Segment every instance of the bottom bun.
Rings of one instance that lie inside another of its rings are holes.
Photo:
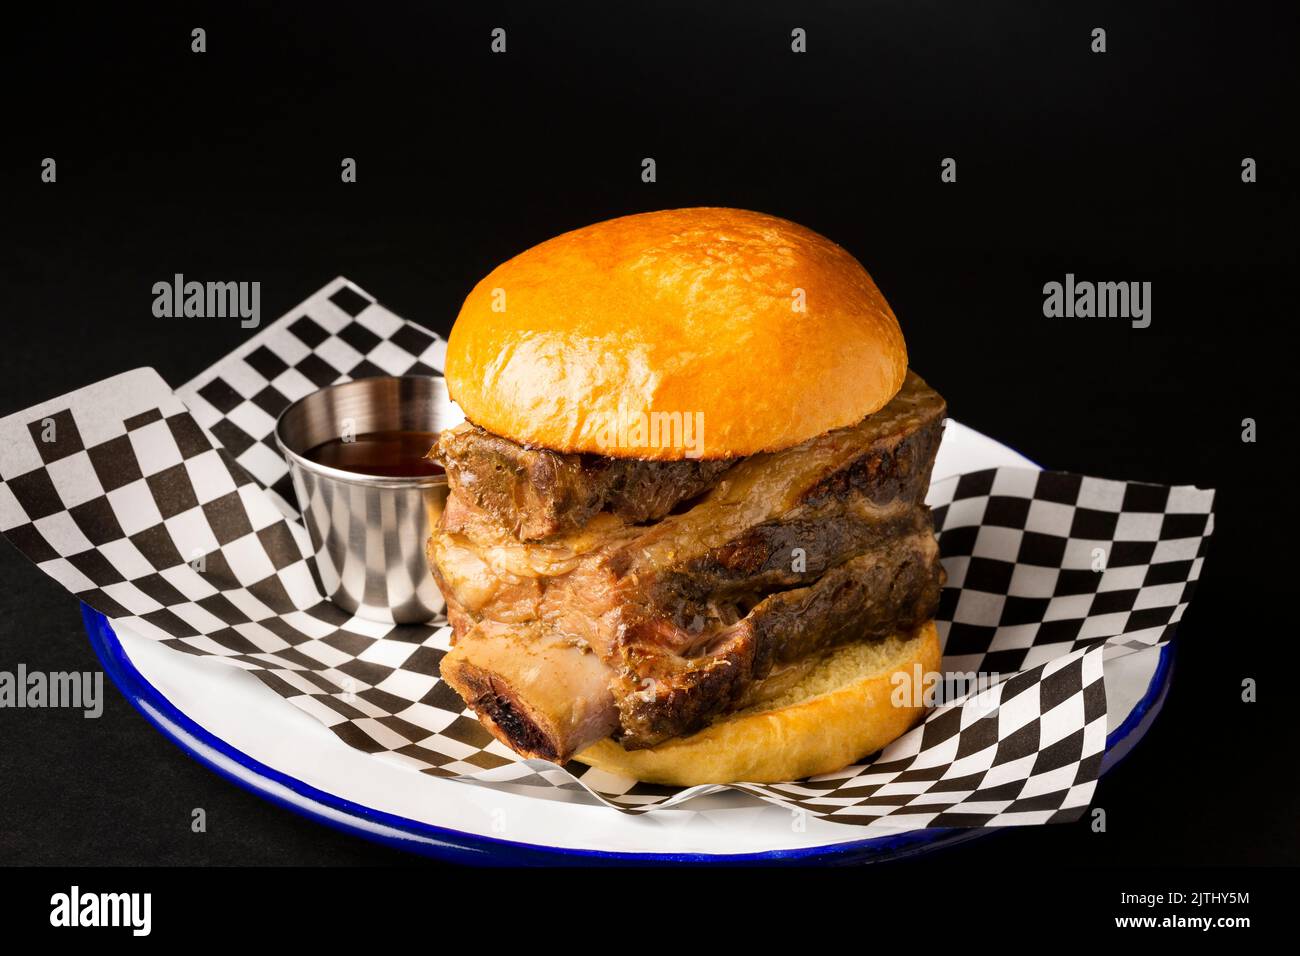
[[[647,749],[627,751],[611,739],[602,740],[576,755],[575,759],[602,770],[650,783],[684,786],[713,783],[787,781],[836,771],[886,746],[916,724],[925,714],[925,706],[895,706],[893,675],[901,671],[914,678],[939,671],[942,652],[934,622],[925,623],[910,636],[844,645],[829,653],[776,698],[724,717],[700,732]]]

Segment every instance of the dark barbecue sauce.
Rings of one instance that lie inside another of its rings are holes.
[[[320,465],[351,472],[382,477],[437,477],[445,474],[442,467],[425,457],[436,440],[436,433],[407,431],[381,431],[357,434],[350,442],[338,437],[307,450],[304,457]]]

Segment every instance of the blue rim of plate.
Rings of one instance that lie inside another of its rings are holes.
[[[934,828],[815,847],[737,854],[639,853],[542,846],[502,840],[416,821],[362,805],[314,787],[277,770],[236,749],[189,718],[137,670],[105,615],[82,603],[82,616],[93,648],[111,679],[144,718],[190,757],[244,789],[297,814],[340,831],[398,849],[457,863],[512,866],[544,865],[675,864],[731,865],[881,862],[936,850],[1000,832],[1000,828]],[[1118,729],[1108,735],[1100,773],[1105,774],[1124,758],[1149,728],[1167,696],[1173,664],[1173,644],[1165,644],[1145,693]],[[191,739],[258,777],[263,787],[235,774],[190,743]],[[317,811],[275,793],[281,787],[322,808]]]

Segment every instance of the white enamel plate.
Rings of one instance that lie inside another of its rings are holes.
[[[433,777],[373,758],[353,748],[246,672],[172,651],[82,607],[91,641],[112,679],[144,716],[192,757],[265,798],[328,825],[407,850],[459,861],[505,864],[629,863],[756,863],[822,860],[879,860],[922,852],[994,832],[986,829],[901,829],[864,839],[862,829],[805,816],[796,819],[788,811],[739,794],[714,794],[675,808],[637,816],[624,814],[569,791],[489,787]],[[1169,645],[1105,662],[1108,734],[1104,773],[1144,734],[1164,699],[1173,660]],[[1017,452],[950,420],[936,463],[934,479],[997,466],[1038,467]]]

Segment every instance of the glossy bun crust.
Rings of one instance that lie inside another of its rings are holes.
[[[885,405],[901,387],[908,366],[905,345],[896,318],[868,273],[846,250],[804,227],[776,217],[735,209],[693,208],[633,215],[595,224],[548,240],[495,268],[468,295],[449,338],[445,371],[451,395],[472,422],[515,441],[560,451],[644,459],[727,458],[790,447],[832,429],[853,424]],[[638,439],[634,424],[640,413],[703,414],[703,445]]]

